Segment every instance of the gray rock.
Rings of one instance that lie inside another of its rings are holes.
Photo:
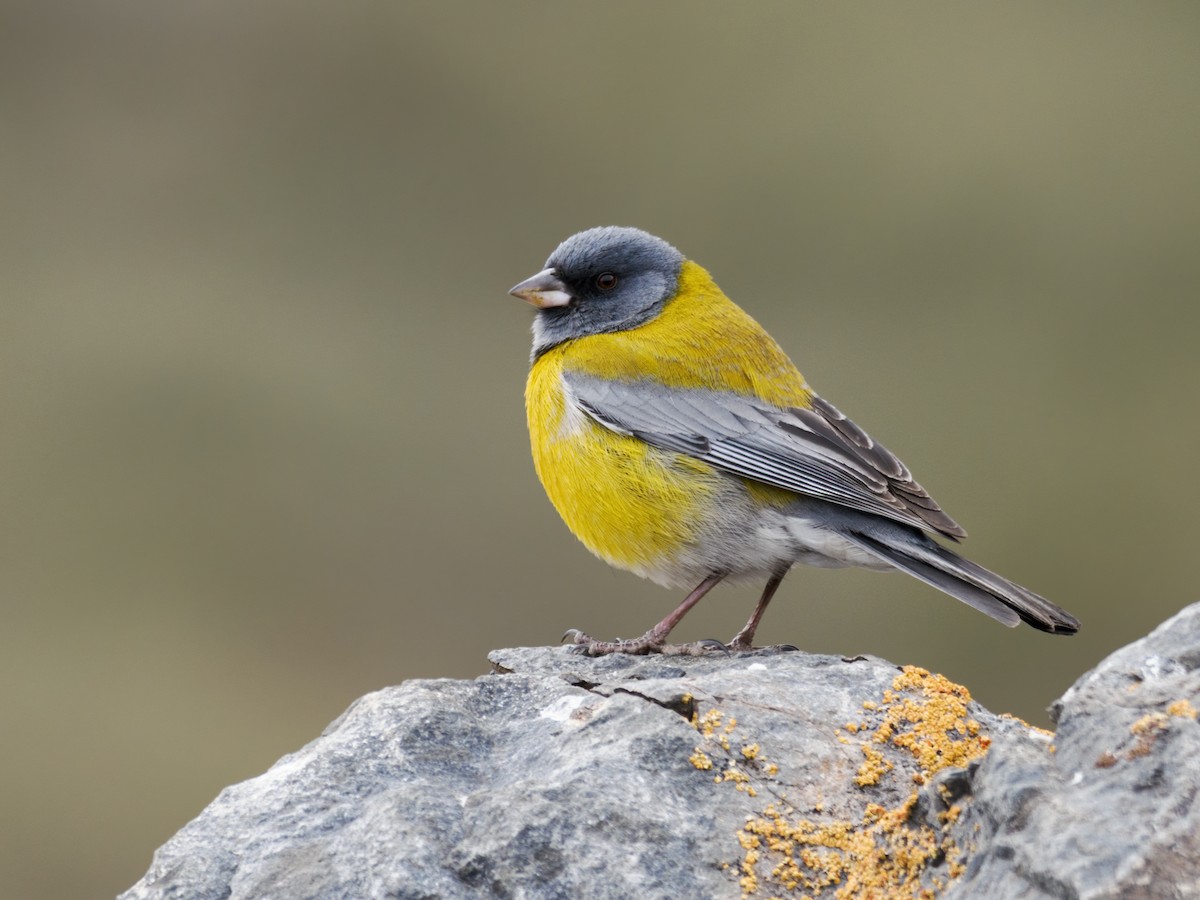
[[[959,840],[970,840],[977,848],[951,897],[1059,898],[1200,898],[1200,727],[1195,714],[1200,704],[1200,607],[1199,603],[1183,610],[1148,636],[1116,652],[1078,681],[1051,709],[1057,725],[1054,754],[1048,755],[1024,741],[998,742],[972,775],[974,797],[960,821]]]
[[[955,897],[1199,897],[1196,795],[1200,726],[1193,716],[1200,684],[1200,605],[1100,664],[1059,701],[1057,736],[984,710],[945,678],[871,658],[844,659],[775,650],[726,656],[589,659],[559,648],[518,648],[490,654],[495,673],[470,681],[413,681],[362,697],[314,741],[255,779],[230,787],[156,853],[150,871],[123,898],[656,898],[739,898],[743,896],[880,897],[948,893]]]

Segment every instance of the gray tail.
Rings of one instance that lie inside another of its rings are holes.
[[[1079,621],[1069,613],[1042,597],[948,550],[919,532],[896,534],[870,534],[848,529],[842,535],[870,554],[942,591],[1010,627],[1016,627],[1021,620],[1042,631],[1057,634],[1075,634],[1079,628]]]

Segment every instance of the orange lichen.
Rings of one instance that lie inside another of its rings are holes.
[[[1160,731],[1166,727],[1168,723],[1168,716],[1163,713],[1149,713],[1130,725],[1129,731],[1133,735],[1138,736]]]
[[[944,811],[938,813],[938,820],[944,823],[952,823],[957,821],[962,812],[962,807],[958,804],[952,804]]]
[[[754,783],[754,777],[772,778],[778,774],[778,766],[765,758],[758,743],[743,740],[736,756],[732,749],[738,726],[736,718],[726,716],[714,707],[702,715],[694,714],[690,722],[701,735],[703,744],[694,748],[689,760],[697,770],[708,771],[716,769],[718,765],[713,756],[725,756],[720,769],[713,776],[713,783],[733,783],[736,789],[752,797],[757,796],[758,790]]]
[[[1197,719],[1197,711],[1187,699],[1180,699],[1168,705],[1165,712],[1150,712],[1129,725],[1129,733],[1134,739],[1133,744],[1118,756],[1115,752],[1107,750],[1101,753],[1093,765],[1098,768],[1111,768],[1123,759],[1129,761],[1148,755],[1152,752],[1160,734],[1170,727],[1172,718]]]
[[[1129,729],[1130,733],[1137,738],[1135,745],[1124,754],[1128,760],[1147,755],[1151,752],[1157,740],[1158,734],[1167,728],[1169,723],[1169,716],[1164,713],[1156,712],[1147,714],[1132,724]]]
[[[865,759],[859,768],[854,781],[860,787],[866,787],[878,784],[882,776],[893,769],[893,765],[885,759],[881,751],[869,745],[863,745],[861,749]]]
[[[737,835],[743,858],[736,865],[743,895],[811,897],[824,892],[842,899],[893,900],[932,897],[963,873],[962,851],[949,837],[949,828],[964,812],[945,789],[939,793],[947,808],[928,824],[914,816],[919,795],[914,788],[898,806],[866,801],[858,818],[827,819],[823,803],[810,804],[807,816],[789,804],[776,781],[769,791],[777,799],[745,824]],[[874,791],[888,777],[902,777],[902,784],[921,785],[946,766],[964,766],[986,753],[990,740],[969,713],[971,698],[966,689],[922,668],[904,667],[878,701],[864,701],[865,721],[847,723],[833,731],[834,738],[842,744],[858,743],[864,759],[851,780],[865,792]],[[761,744],[746,739],[735,720],[712,708],[691,718],[703,741],[691,758],[694,766],[714,769],[713,779],[754,797],[780,769],[766,760]]]
[[[757,790],[751,783],[751,777],[747,772],[730,765],[717,780],[734,783],[736,789],[752,797],[757,796]]]
[[[748,822],[743,830],[758,841],[740,841],[753,852],[756,865],[764,856],[777,861],[770,873],[770,881],[785,891],[810,895],[835,887],[834,895],[841,900],[856,898],[909,898],[933,895],[921,885],[921,877],[931,860],[941,856],[957,861],[958,851],[946,837],[940,838],[929,826],[915,826],[910,822],[916,801],[915,793],[907,802],[891,811],[878,804],[869,804],[860,823],[838,822],[818,824],[806,819],[793,819],[772,804],[760,817]],[[753,877],[753,888],[747,890],[747,879],[743,879],[743,892],[754,893],[760,881],[756,872]]]
[[[723,714],[715,708],[712,708],[699,717],[693,724],[701,733],[704,738],[711,738],[717,729],[721,727],[723,720]]]
[[[1198,718],[1198,710],[1186,699],[1181,699],[1172,703],[1167,707],[1166,711],[1169,716],[1176,717],[1189,718],[1195,720]]]
[[[875,731],[874,740],[879,743],[890,743],[911,752],[925,778],[948,766],[962,767],[985,753],[991,740],[980,733],[980,724],[967,716],[971,697],[966,688],[918,667],[908,666],[893,681],[892,690],[884,693],[884,718]]]

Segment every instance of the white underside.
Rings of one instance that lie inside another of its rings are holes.
[[[787,566],[799,564],[829,568],[858,567],[883,571],[892,567],[834,532],[814,524],[811,520],[774,511],[768,513],[759,509],[755,524],[734,534],[727,532],[700,542],[700,546],[688,549],[652,567],[638,567],[633,572],[668,587],[691,587],[714,571],[727,571],[730,579],[762,579]]]

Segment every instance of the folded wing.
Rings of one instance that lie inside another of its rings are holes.
[[[781,408],[732,392],[670,388],[653,381],[614,382],[576,373],[566,373],[565,384],[578,406],[601,426],[636,437],[658,447],[692,456],[723,470],[759,482],[881,516],[956,540],[967,533],[937,505],[896,456],[872,439],[832,405],[813,395],[811,408]]]

